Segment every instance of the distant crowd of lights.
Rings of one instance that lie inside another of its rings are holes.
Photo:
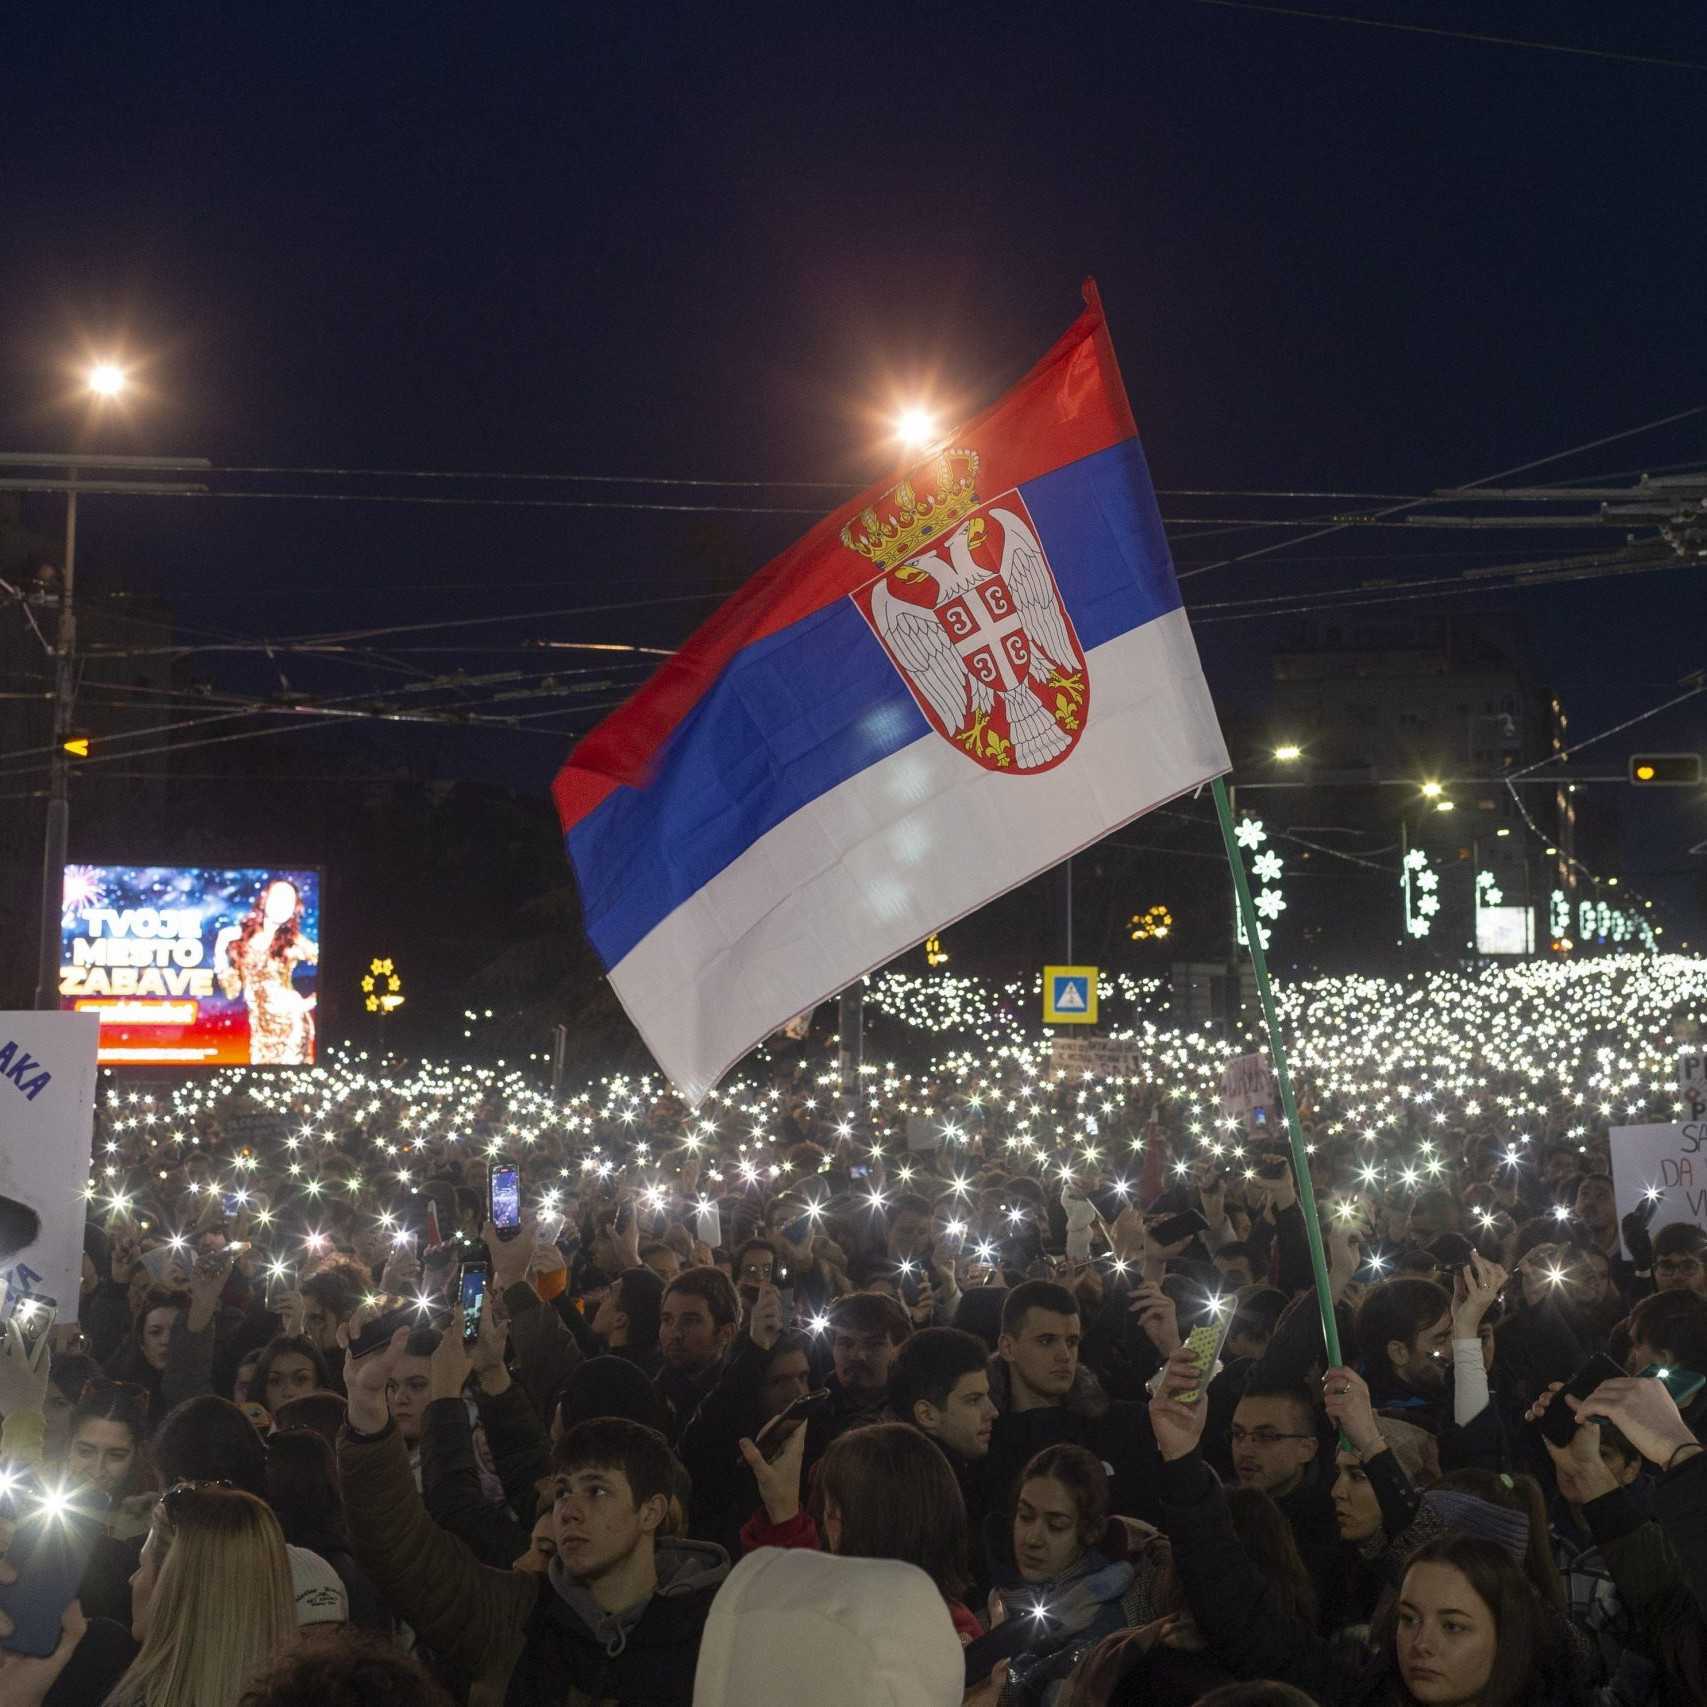
[[[1171,1142],[1176,1176],[1188,1176],[1194,1150],[1251,1179],[1255,1158],[1240,1122],[1222,1117],[1218,1093],[1226,1062],[1259,1046],[1254,1032],[1222,1038],[1171,1019],[1161,981],[1105,976],[1099,983],[1110,1035],[1128,1046],[1133,1071],[1109,1076],[1055,1070],[1035,977],[995,988],[971,978],[886,973],[867,981],[868,1044],[891,1059],[868,1059],[850,1083],[821,1055],[759,1056],[691,1113],[656,1075],[613,1073],[553,1096],[517,1068],[422,1061],[404,1070],[341,1054],[309,1070],[222,1070],[155,1093],[109,1078],[101,1106],[101,1154],[87,1194],[108,1212],[133,1211],[170,1160],[198,1151],[218,1118],[224,1138],[212,1173],[197,1189],[252,1206],[255,1226],[271,1231],[273,1274],[281,1275],[280,1238],[310,1255],[327,1247],[323,1205],[347,1201],[400,1243],[418,1229],[434,1140],[479,1157],[519,1157],[536,1212],[559,1218],[584,1181],[619,1181],[661,1208],[688,1163],[702,1164],[697,1206],[732,1192],[810,1191],[797,1176],[783,1122],[796,1106],[823,1140],[854,1139],[865,1162],[884,1161],[885,1183],[865,1188],[873,1212],[913,1181],[908,1129],[939,1148],[962,1196],[980,1156],[1050,1185],[1091,1173],[1130,1193],[1152,1116]],[[1364,1192],[1404,1196],[1445,1177],[1444,1139],[1457,1130],[1493,1131],[1506,1140],[1508,1165],[1527,1161],[1544,1139],[1583,1142],[1613,1124],[1678,1117],[1679,1037],[1698,1036],[1707,1008],[1707,962],[1677,956],[1617,955],[1579,962],[1541,961],[1388,979],[1340,976],[1281,986],[1281,1023],[1315,1143],[1344,1134],[1366,1146],[1357,1176]],[[362,1131],[363,1155],[352,1158],[340,1143],[351,1126]]]

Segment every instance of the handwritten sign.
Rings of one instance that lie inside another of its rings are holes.
[[[1707,1226],[1707,1122],[1687,1121],[1679,1123],[1613,1127],[1609,1134],[1617,1210],[1620,1218],[1640,1205],[1651,1189],[1664,1192],[1649,1227],[1654,1230],[1676,1221]]]

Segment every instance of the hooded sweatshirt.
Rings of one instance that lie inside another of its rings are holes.
[[[844,1558],[812,1552],[761,1549],[740,1562],[718,1593],[705,1626],[693,1691],[693,1707],[752,1707],[753,1703],[801,1701],[816,1707],[958,1707],[963,1693],[963,1654],[940,1595],[922,1570],[899,1561]]]

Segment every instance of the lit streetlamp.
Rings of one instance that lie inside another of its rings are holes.
[[[911,406],[901,412],[895,420],[895,436],[906,449],[913,450],[923,450],[933,443],[938,433],[936,421],[929,411],[917,406]]]

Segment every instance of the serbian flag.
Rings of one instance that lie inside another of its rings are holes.
[[[732,1064],[784,1022],[982,904],[1229,768],[1095,286],[1087,281],[1084,312],[1026,378],[985,412],[947,435],[904,479],[876,487],[836,511],[758,573],[682,646],[641,691],[576,745],[553,787],[591,938],[627,1011],[682,1097],[696,1105]]]

